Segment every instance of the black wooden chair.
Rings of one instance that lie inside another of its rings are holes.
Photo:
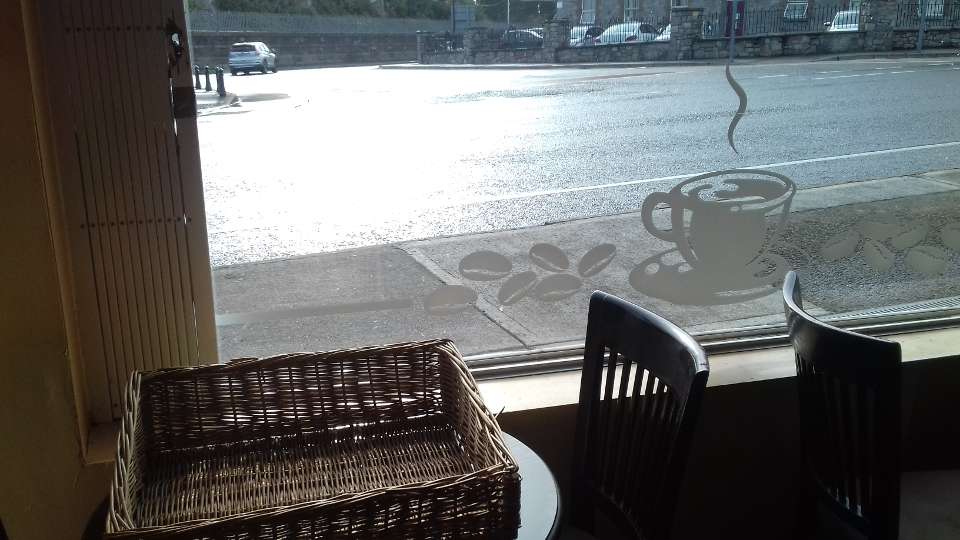
[[[863,538],[869,540],[923,539],[934,540],[960,537],[960,471],[937,471],[902,474],[900,461],[901,427],[901,353],[899,344],[843,330],[818,321],[804,311],[798,277],[791,271],[785,278],[783,293],[788,330],[795,351],[800,418],[800,431],[804,461],[804,492],[801,497],[800,530],[802,538]]]
[[[651,540],[670,538],[681,482],[709,372],[706,355],[694,339],[672,323],[651,312],[605,293],[595,291],[590,301],[575,441],[571,519],[574,528],[599,536],[598,521],[606,522],[624,537]],[[566,538],[579,536],[565,531]]]

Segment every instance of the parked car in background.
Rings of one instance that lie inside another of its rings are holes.
[[[597,40],[597,44],[609,44],[628,43],[652,41],[656,39],[657,35],[657,31],[655,27],[649,23],[635,22],[627,22],[610,26],[605,31],[601,33]]]
[[[671,25],[668,24],[660,33],[654,40],[659,42],[662,41],[670,41],[671,31]]]
[[[596,39],[603,31],[603,27],[588,25],[578,25],[570,28],[570,34],[569,43],[571,47],[580,47],[593,45]]]
[[[828,31],[832,32],[847,31],[859,31],[859,11],[855,10],[849,10],[847,11],[841,11],[836,13],[832,22],[827,22],[823,24],[828,27]]]
[[[535,48],[543,47],[543,38],[541,34],[529,29],[516,29],[514,30],[508,30],[503,33],[500,40],[499,48],[504,49],[512,49]]]
[[[236,75],[240,72],[248,74],[252,71],[259,71],[265,75],[268,71],[278,72],[278,64],[276,51],[272,50],[263,42],[242,42],[233,44],[230,49],[228,59],[229,69],[232,75]]]

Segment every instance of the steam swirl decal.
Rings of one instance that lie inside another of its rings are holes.
[[[731,73],[730,64],[727,64],[725,69],[726,79],[739,98],[739,105],[737,111],[732,119],[727,132],[728,142],[733,151],[739,155],[738,151],[733,140],[733,135],[736,128],[742,117],[745,115],[747,107],[747,97],[745,91],[733,77]]]

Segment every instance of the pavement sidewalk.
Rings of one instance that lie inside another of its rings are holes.
[[[232,106],[240,102],[239,97],[235,94],[230,92],[226,92],[226,96],[222,97],[215,91],[209,91],[200,90],[196,91],[196,98],[198,114],[206,114],[220,109],[226,107]]]
[[[617,69],[651,67],[723,65],[727,62],[726,58],[716,59],[675,61],[567,63],[523,64],[424,64],[412,63],[379,65],[379,69],[404,70],[530,70],[553,69]],[[844,53],[829,55],[791,56],[736,58],[735,62],[742,65],[813,62],[872,59],[935,58],[960,56],[960,49],[929,49],[922,51],[899,51],[856,53]]]
[[[600,288],[655,310],[694,333],[782,322],[782,305],[775,283],[753,283],[739,291],[715,293],[705,299],[692,296],[683,280],[665,281],[655,290],[646,287],[682,264],[674,245],[647,233],[639,211],[511,230],[430,239],[215,268],[213,272],[221,359],[441,337],[452,337],[465,354],[543,347],[582,341],[589,293]],[[788,267],[803,269],[812,311],[822,313],[850,313],[915,302],[919,299],[960,299],[960,212],[960,168],[905,176],[857,181],[796,191],[786,226],[765,262],[770,272],[782,274]],[[660,208],[652,214],[656,227],[670,229],[670,208]],[[850,295],[850,283],[858,283],[859,295]]]

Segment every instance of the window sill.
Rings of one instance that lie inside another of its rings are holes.
[[[580,370],[570,370],[552,373],[522,375],[513,377],[481,380],[478,384],[488,408],[493,412],[512,412],[575,404],[579,401]],[[718,353],[709,355],[711,371],[707,387],[713,387],[793,377],[795,373],[794,351],[789,345],[759,349]],[[960,351],[960,327],[883,336],[902,345],[903,362],[909,362],[957,355]],[[86,465],[109,463],[114,462],[119,423],[91,426],[85,457]]]
[[[478,384],[485,403],[492,412],[512,412],[575,404],[579,401],[580,370],[570,370],[561,372],[482,380]],[[708,381],[708,387],[713,387],[785,378],[795,376],[795,361],[793,349],[789,345],[768,348],[717,353],[708,355],[711,371]],[[960,355],[960,327],[950,328],[883,336],[884,339],[901,343],[903,362],[909,362]]]

